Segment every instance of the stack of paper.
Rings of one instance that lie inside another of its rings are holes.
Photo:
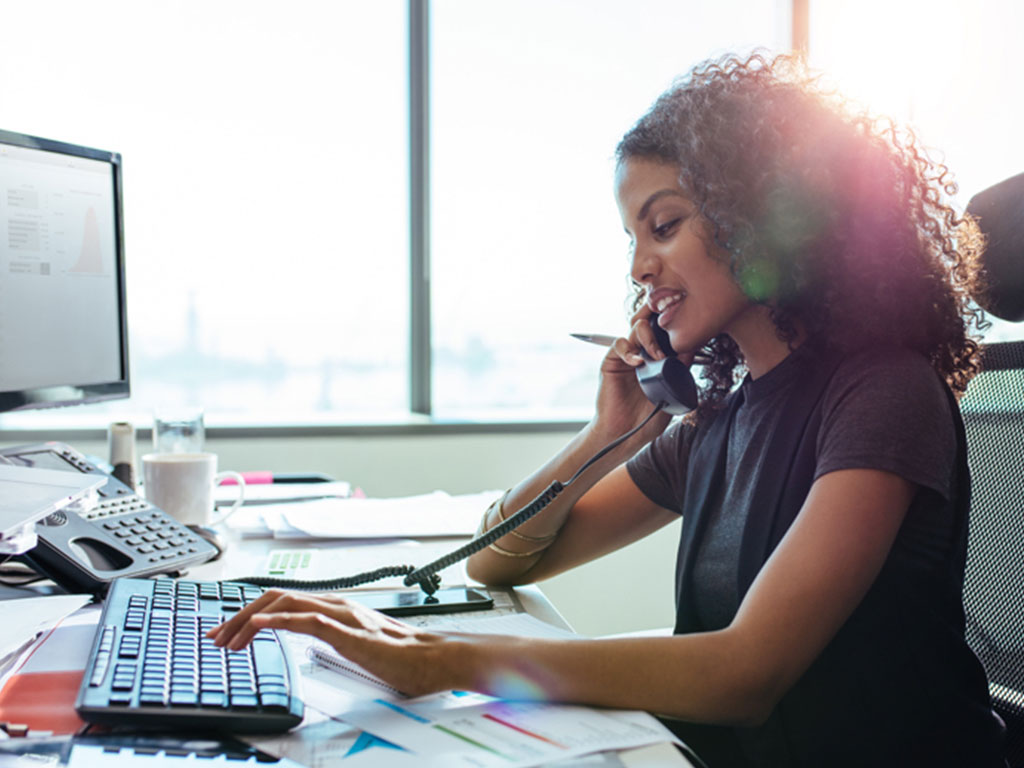
[[[301,646],[309,649],[310,656],[334,659],[327,667],[313,661],[302,666],[307,719],[286,737],[245,737],[247,741],[275,755],[296,760],[314,768],[331,764],[317,751],[318,737],[345,723],[352,729],[344,733],[344,755],[333,752],[332,757],[350,760],[346,765],[385,768],[401,766],[458,768],[499,766],[514,768],[554,764],[562,765],[627,766],[610,754],[608,762],[589,763],[582,756],[613,750],[623,750],[678,741],[655,717],[643,712],[498,699],[481,694],[455,691],[410,699],[375,681],[375,677],[339,656],[325,644],[292,634],[288,643],[296,653]],[[571,640],[575,634],[547,624],[523,613],[491,618],[433,617],[431,631],[503,634]],[[673,750],[661,752],[657,761],[643,765],[689,765]]]
[[[245,505],[227,521],[226,525],[244,536],[294,540],[404,538],[471,536],[477,528],[485,510],[502,492],[495,491],[453,496],[441,491],[428,494],[397,498],[376,499],[331,497],[271,504]]]

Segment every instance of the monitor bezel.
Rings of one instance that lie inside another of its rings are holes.
[[[0,412],[82,405],[130,397],[130,378],[125,281],[125,262],[122,196],[123,188],[121,155],[117,153],[0,129],[0,144],[40,150],[106,162],[112,166],[112,179],[114,187],[115,252],[121,362],[121,376],[112,382],[83,385],[65,385],[0,391]]]

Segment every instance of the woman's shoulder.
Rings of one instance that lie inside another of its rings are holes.
[[[895,391],[917,396],[927,392],[931,397],[943,398],[945,385],[926,357],[917,351],[897,346],[887,346],[855,350],[841,356],[829,389],[833,391],[866,386],[876,393]]]
[[[825,419],[848,426],[851,422],[862,425],[872,423],[887,430],[900,429],[917,429],[931,423],[936,431],[943,432],[952,427],[949,389],[925,356],[913,350],[893,346],[852,352],[841,359],[824,393],[823,406]]]
[[[837,469],[858,468],[880,469],[897,474],[916,484],[934,489],[949,499],[949,484],[957,447],[955,421],[948,389],[927,358],[913,350],[887,348],[859,351],[842,359],[824,395],[822,406],[822,425],[818,435],[818,475]]]

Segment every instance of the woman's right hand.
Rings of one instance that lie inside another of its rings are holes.
[[[645,303],[632,317],[629,336],[618,338],[601,363],[601,380],[597,400],[597,412],[591,426],[610,440],[626,432],[647,416],[653,406],[639,385],[635,370],[645,362],[643,354],[654,361],[665,357],[655,338],[650,322],[653,313]],[[635,439],[645,444],[663,431],[672,417],[663,413],[654,418]]]

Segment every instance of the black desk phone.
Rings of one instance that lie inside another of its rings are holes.
[[[697,407],[698,397],[696,385],[688,367],[678,358],[670,343],[668,333],[657,324],[658,315],[653,315],[650,320],[650,326],[660,347],[667,357],[656,361],[650,359],[648,355],[643,355],[647,362],[636,369],[636,374],[642,390],[649,400],[655,403],[664,403],[663,412],[676,415],[688,413]]]
[[[159,573],[175,572],[211,559],[217,554],[216,548],[160,509],[145,501],[131,488],[92,464],[80,453],[66,444],[52,441],[0,449],[0,453],[16,465],[103,475],[107,482],[98,489],[99,499],[94,506],[77,506],[57,512],[36,524],[37,546],[19,558],[70,592],[104,593],[113,580],[120,577],[143,577]]]

